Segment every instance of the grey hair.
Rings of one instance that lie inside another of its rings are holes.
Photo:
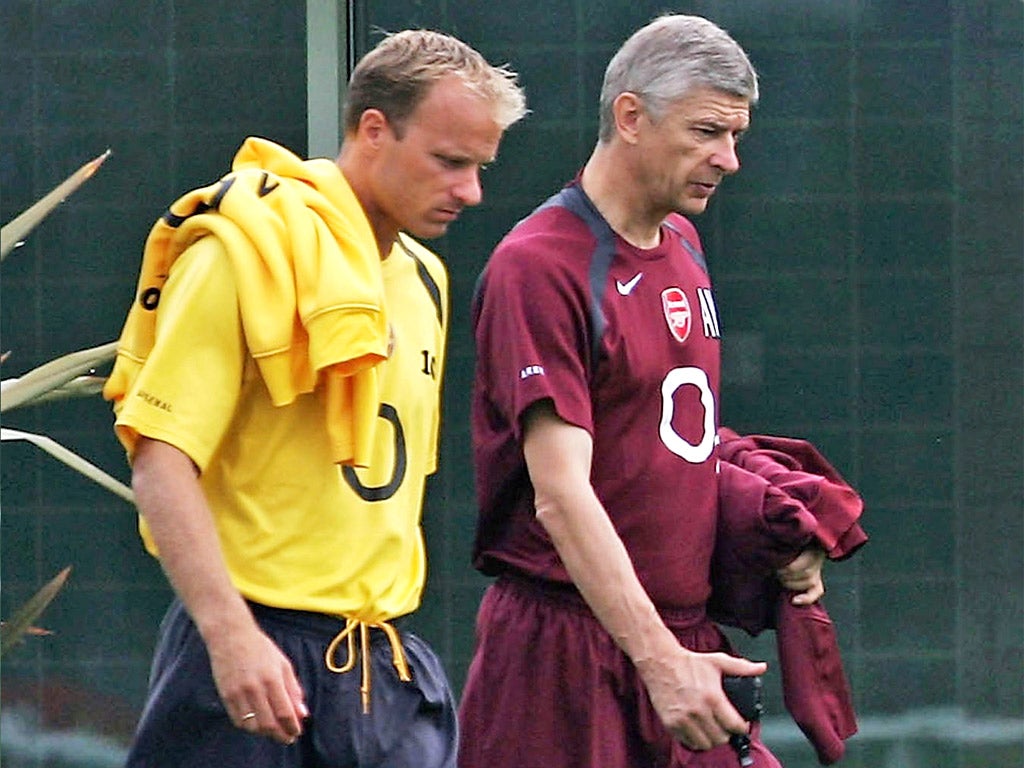
[[[525,96],[517,81],[518,75],[506,67],[490,65],[480,53],[465,43],[449,35],[429,30],[406,30],[388,36],[362,58],[355,68],[349,81],[343,112],[343,123],[347,133],[356,130],[364,110],[377,109],[383,112],[398,134],[402,133],[406,121],[434,84],[448,75],[456,75],[473,91],[493,105],[495,120],[503,131],[527,113]]]
[[[621,93],[630,92],[640,97],[654,120],[658,120],[669,105],[683,98],[695,89],[706,87],[744,98],[753,106],[759,97],[757,75],[745,52],[731,36],[711,21],[697,16],[668,14],[659,17],[634,33],[614,55],[606,70],[600,96],[599,139],[602,143],[610,140],[614,132],[613,102]]]

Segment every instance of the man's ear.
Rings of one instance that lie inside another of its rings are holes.
[[[627,91],[618,95],[612,104],[612,111],[616,132],[623,141],[629,144],[635,144],[638,140],[639,126],[641,119],[645,113],[643,102],[638,95]]]
[[[379,146],[385,137],[392,134],[390,125],[384,113],[380,110],[371,108],[364,111],[360,117],[357,134],[374,147]]]

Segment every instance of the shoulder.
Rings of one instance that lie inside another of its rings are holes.
[[[587,225],[579,217],[561,206],[545,205],[537,209],[516,224],[497,245],[490,257],[486,269],[488,274],[509,276],[519,274],[531,276],[531,281],[536,280],[540,275],[585,273],[596,242]]]
[[[666,226],[675,231],[685,240],[702,252],[703,250],[701,243],[699,234],[696,228],[690,220],[680,214],[672,213],[665,220]]]
[[[448,283],[447,269],[441,258],[431,250],[410,236],[404,233],[400,233],[397,242],[402,251],[416,263],[422,277],[428,277],[438,285],[446,287]]]
[[[432,302],[436,310],[438,320],[444,328],[448,320],[449,294],[448,274],[444,263],[439,256],[403,232],[399,237],[388,261],[393,260],[397,255],[395,251],[399,251],[408,259],[407,266],[398,267],[405,276],[402,280],[406,285],[415,284],[420,285]]]
[[[517,224],[498,244],[485,266],[477,282],[473,302],[474,319],[485,312],[503,314],[519,311],[531,316],[546,317],[548,323],[563,310],[577,315],[589,299],[591,259],[596,252],[597,242],[584,221],[570,211],[560,206],[542,206]]]
[[[216,236],[206,235],[189,244],[172,263],[168,271],[168,280],[176,282],[198,282],[202,284],[215,284],[225,288],[235,286],[234,269],[223,241]]]
[[[565,207],[557,204],[545,203],[517,223],[508,233],[498,245],[496,252],[509,249],[532,248],[537,249],[543,254],[551,254],[564,253],[565,246],[576,244],[581,246],[594,240],[585,222]]]
[[[183,320],[191,324],[195,318],[203,318],[201,323],[213,328],[219,321],[214,318],[239,319],[239,283],[233,262],[222,240],[209,234],[190,243],[169,267],[166,281],[161,285],[154,285],[143,292],[139,300],[153,308],[160,307],[159,318],[161,326],[167,327]]]

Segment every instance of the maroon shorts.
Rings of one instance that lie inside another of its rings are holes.
[[[477,643],[460,706],[459,768],[716,768],[739,768],[739,758],[728,744],[703,752],[689,751],[664,728],[634,667],[575,592],[505,577],[486,590],[477,619]],[[729,651],[728,643],[718,628],[699,612],[662,616],[682,644],[695,652]],[[781,768],[781,764],[761,743],[755,726],[750,752],[756,768]]]

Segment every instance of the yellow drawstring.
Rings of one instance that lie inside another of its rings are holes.
[[[388,638],[392,652],[392,660],[401,681],[408,682],[412,680],[399,635],[395,628],[385,621],[370,623],[348,618],[344,629],[336,635],[326,650],[325,661],[328,670],[337,673],[347,673],[355,667],[357,655],[355,647],[355,630],[357,626],[360,631],[360,647],[362,674],[360,689],[364,715],[369,713],[370,705],[371,675],[371,657],[369,651],[369,629],[374,628],[382,630]],[[336,665],[333,659],[338,646],[347,638],[348,644],[348,658],[342,666]]]

